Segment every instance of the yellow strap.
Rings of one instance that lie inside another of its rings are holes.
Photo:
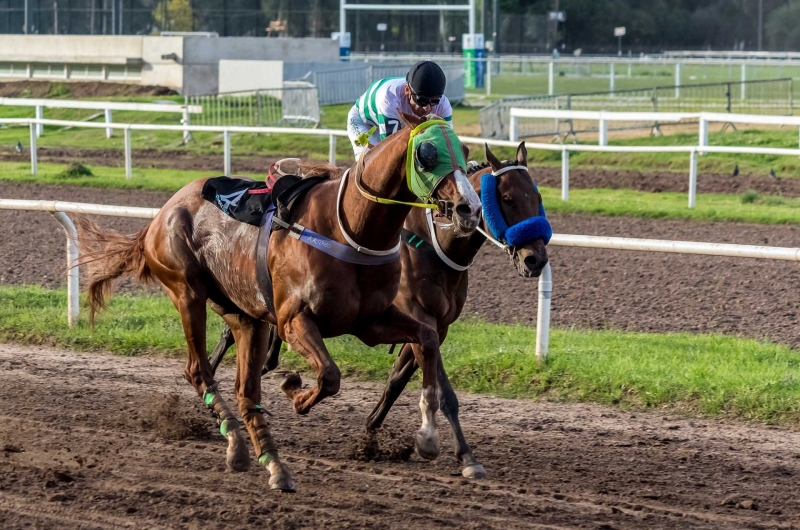
[[[374,126],[366,132],[359,135],[354,142],[356,146],[363,147],[369,144],[369,138],[374,134],[378,127]]]
[[[360,172],[356,171],[355,179],[354,180],[357,188],[361,195],[371,201],[382,204],[395,205],[403,205],[407,206],[431,209],[435,210],[439,208],[438,205],[425,203],[400,201],[379,197],[369,193],[361,186],[360,179]]]

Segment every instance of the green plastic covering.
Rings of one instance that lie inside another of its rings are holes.
[[[466,174],[466,161],[462,149],[461,143],[456,134],[444,120],[434,119],[422,123],[412,131],[409,142],[407,160],[407,179],[409,189],[419,198],[427,201],[440,181],[449,174],[460,168]],[[437,166],[431,171],[425,171],[417,165],[415,158],[416,148],[424,142],[431,142],[437,149],[438,161]]]

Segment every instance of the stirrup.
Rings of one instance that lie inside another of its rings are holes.
[[[271,191],[278,179],[284,176],[292,175],[295,176],[301,176],[300,166],[301,160],[298,158],[286,158],[270,164],[266,181],[267,188]]]

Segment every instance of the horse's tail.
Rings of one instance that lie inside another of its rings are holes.
[[[96,313],[106,307],[106,302],[110,294],[113,280],[123,275],[133,273],[139,281],[146,282],[152,279],[152,274],[144,255],[144,240],[150,225],[150,223],[135,234],[123,234],[117,231],[103,227],[83,216],[76,216],[80,254],[79,265],[88,265],[88,299],[90,306],[90,321],[93,326]]]

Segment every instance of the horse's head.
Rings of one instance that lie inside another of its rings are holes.
[[[546,246],[552,234],[552,230],[546,218],[541,195],[527,169],[527,153],[523,141],[518,147],[515,161],[499,161],[486,144],[486,157],[493,171],[481,175],[480,186],[483,210],[486,227],[493,236],[507,245],[507,249],[519,274],[525,277],[539,277],[548,260]]]
[[[403,118],[409,129],[406,175],[409,189],[421,200],[437,205],[440,214],[452,220],[456,234],[460,236],[470,235],[477,227],[481,218],[481,201],[467,178],[466,158],[468,151],[461,143],[454,131],[444,121],[436,119],[428,120],[402,113]]]

